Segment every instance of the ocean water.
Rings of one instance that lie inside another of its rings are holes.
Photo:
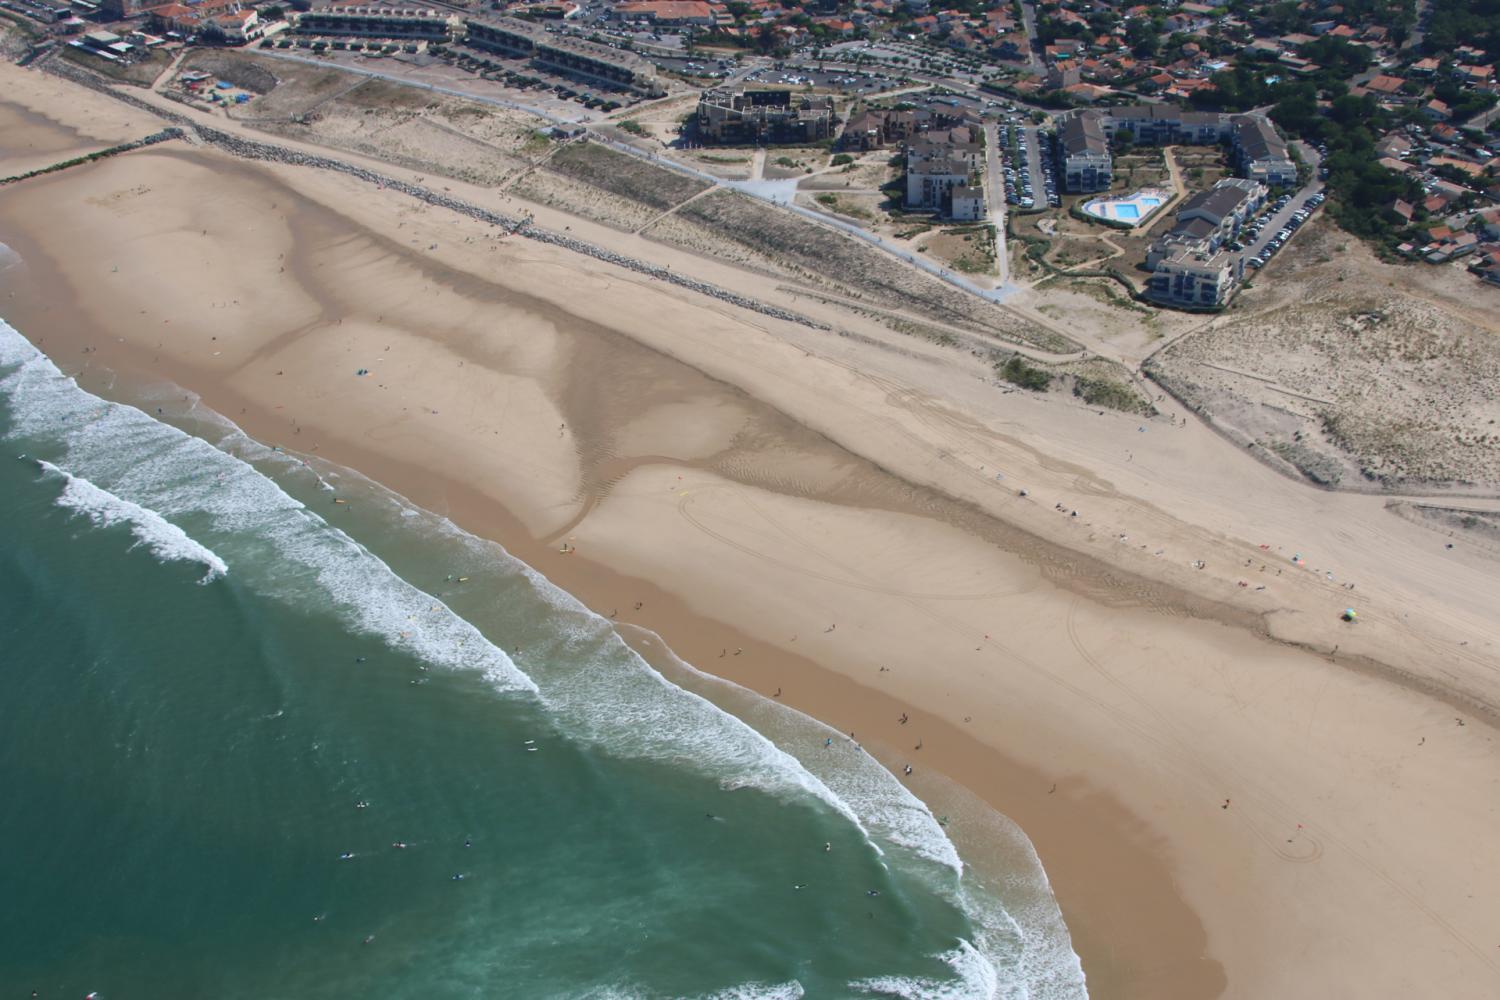
[[[966,866],[930,811],[860,749],[808,718],[679,665],[668,679],[635,654],[613,628],[508,553],[350,472],[262,446],[176,388],[112,401],[87,392],[0,320],[0,748],[0,993],[116,998],[420,998],[1085,997],[1083,978],[1039,866],[983,875]]]

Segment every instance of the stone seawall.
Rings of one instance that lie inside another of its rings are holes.
[[[182,138],[185,133],[180,127],[170,127],[140,139],[111,147],[17,175],[0,178],[0,185],[10,184],[123,153],[173,139]]]

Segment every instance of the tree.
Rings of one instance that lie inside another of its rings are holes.
[[[1126,28],[1126,39],[1135,57],[1144,60],[1154,59],[1160,49],[1160,40],[1158,32],[1149,21],[1137,18],[1129,21]]]

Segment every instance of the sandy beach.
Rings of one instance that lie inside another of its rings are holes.
[[[683,659],[851,732],[941,812],[948,778],[1019,823],[1047,868],[1095,998],[1491,996],[1500,975],[1500,917],[1490,897],[1500,871],[1494,832],[1500,819],[1500,636],[1494,555],[1390,514],[1382,497],[1322,492],[1275,474],[1165,399],[1151,420],[996,389],[982,364],[940,354],[756,275],[535,205],[538,223],[809,315],[855,337],[775,320],[558,248],[533,243],[342,175],[242,161],[177,141],[0,189],[0,237],[25,263],[0,275],[0,314],[87,384],[107,371],[176,382],[265,442],[348,466],[500,543],[601,613],[658,634]],[[157,130],[160,120],[52,78],[0,65],[0,176]],[[483,188],[443,180],[455,195],[508,212],[528,207]]]

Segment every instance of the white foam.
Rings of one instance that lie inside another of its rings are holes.
[[[959,854],[927,806],[878,761],[848,739],[846,735],[786,705],[762,697],[733,682],[702,671],[673,655],[673,662],[705,684],[732,689],[748,700],[746,709],[754,728],[782,747],[801,746],[804,751],[786,750],[855,812],[872,834],[962,875],[964,868]],[[832,747],[823,746],[831,738]],[[661,637],[651,634],[658,643]]]
[[[130,406],[106,401],[83,390],[9,325],[0,320],[0,389],[9,405],[9,439],[29,442],[92,486],[145,512],[139,523],[193,520],[197,535],[237,562],[236,578],[266,595],[303,610],[331,609],[352,629],[383,639],[434,666],[481,672],[496,690],[534,692],[536,687],[507,656],[444,604],[401,579],[385,563],[289,495],[251,465]]]
[[[806,994],[800,982],[792,981],[779,984],[749,983],[739,985],[705,996],[700,1000],[801,1000]]]
[[[199,583],[205,583],[227,574],[228,568],[224,561],[212,551],[194,540],[181,529],[153,511],[117,496],[48,462],[42,461],[40,465],[44,470],[65,477],[64,489],[56,501],[57,505],[88,517],[95,526],[108,527],[121,523],[128,524],[139,545],[144,546],[161,561],[181,561],[202,564],[208,571]]]
[[[849,983],[850,988],[876,997],[899,997],[905,1000],[989,1000],[999,996],[1000,984],[995,967],[971,943],[960,941],[958,946],[938,957],[953,970],[957,978],[949,980],[894,976],[868,978]]]
[[[475,588],[499,594],[505,585],[524,583],[530,597],[544,604],[544,613],[526,616],[545,623],[545,634],[527,642],[529,675],[537,685],[542,701],[570,737],[619,756],[659,761],[712,776],[727,790],[751,788],[799,801],[808,795],[825,803],[867,835],[859,814],[820,780],[754,728],[701,697],[672,684],[624,642],[609,619],[596,614],[499,545],[467,533],[443,516],[422,509],[356,471],[319,464],[312,474],[356,484],[370,507],[381,503],[393,518],[410,521],[415,513],[434,544],[445,543],[458,549],[447,557],[465,568]],[[256,450],[263,448],[240,435],[236,446]]]
[[[754,788],[772,794],[796,796],[809,795],[831,807],[868,836],[857,813],[829,787],[755,729],[701,697],[672,684],[625,643],[608,619],[596,614],[526,564],[509,556],[503,549],[468,535],[444,519],[442,523],[479,551],[490,547],[526,578],[537,596],[546,602],[556,649],[533,668],[543,701],[565,726],[570,736],[623,756],[656,760],[705,772],[718,779],[724,789]]]

